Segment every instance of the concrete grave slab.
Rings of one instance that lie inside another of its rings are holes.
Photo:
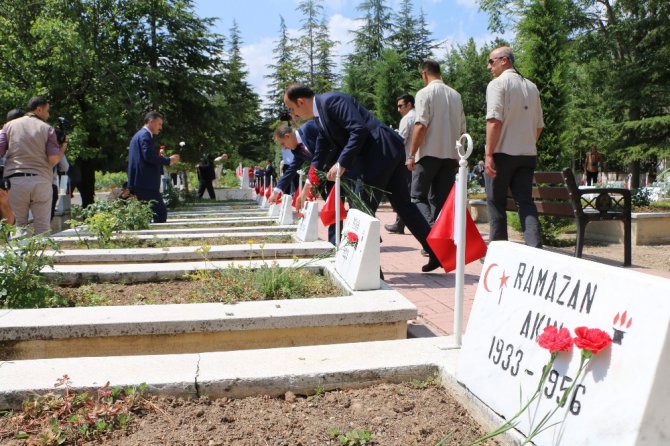
[[[670,303],[670,280],[536,249],[509,242],[491,242],[463,343],[457,378],[496,412],[508,418],[518,411],[520,391],[524,402],[535,392],[550,352],[537,346],[537,338],[548,324],[569,328],[573,337],[575,327],[583,326],[605,330],[615,342],[594,357],[564,408],[556,413],[551,424],[557,423],[534,439],[536,445],[595,446],[661,445],[667,443],[670,436]],[[579,349],[575,348],[569,353],[560,353],[543,388],[539,406],[533,404],[529,412],[540,417],[555,408],[562,391],[570,386],[576,376],[580,361]],[[531,423],[527,415],[520,419],[519,430],[528,433]]]
[[[204,259],[199,246],[184,246],[182,247],[148,248],[100,249],[68,249],[57,252],[47,252],[48,255],[53,255],[56,263],[94,263],[98,264],[107,263],[194,261]],[[323,256],[334,250],[332,244],[324,241],[316,241],[314,242],[286,243],[248,244],[210,246],[207,253],[207,258],[211,260],[226,259],[242,259],[257,258],[263,256],[267,258]]]

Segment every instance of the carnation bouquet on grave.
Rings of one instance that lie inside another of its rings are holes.
[[[362,196],[372,197],[374,193],[383,193],[390,194],[390,192],[384,190],[347,177],[340,177],[341,194],[341,198],[348,200],[351,208],[357,209],[369,215],[374,216],[374,213]],[[312,187],[321,192],[325,192],[327,177],[327,172],[321,171],[310,166],[308,177]],[[332,188],[328,194],[335,194]],[[312,196],[317,196],[313,191]]]

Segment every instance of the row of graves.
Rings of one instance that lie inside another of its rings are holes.
[[[668,280],[506,242],[490,243],[462,343],[459,336],[407,339],[407,321],[417,318],[417,307],[380,279],[380,221],[352,208],[347,213],[338,247],[318,239],[319,207],[315,200],[296,211],[292,196],[283,196],[275,205],[267,205],[268,188],[257,184],[253,199],[193,205],[170,213],[168,221],[145,231],[131,231],[116,236],[151,241],[159,246],[106,249],[80,249],[75,241],[94,239],[84,228],[66,230],[54,236],[63,246],[53,266],[42,271],[55,283],[71,287],[111,282],[125,284],[152,283],[157,295],[175,292],[165,285],[197,273],[267,268],[304,269],[327,278],[337,290],[332,296],[243,302],[176,303],[19,310],[0,310],[0,408],[16,408],[32,393],[53,390],[54,383],[67,374],[71,390],[95,389],[109,382],[122,387],[146,383],[150,392],[181,397],[244,397],[250,395],[306,394],[318,387],[325,390],[364,386],[379,382],[402,382],[438,373],[442,383],[487,430],[500,426],[498,440],[503,444],[572,445],[670,445],[670,285]],[[249,176],[241,171],[241,189],[249,192]]]

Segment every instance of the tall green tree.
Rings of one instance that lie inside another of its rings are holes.
[[[318,62],[317,55],[317,37],[320,31],[320,19],[323,13],[323,9],[322,0],[301,0],[297,6],[297,10],[301,12],[303,16],[302,20],[301,35],[298,40],[298,46],[305,75],[305,82],[309,85],[315,85],[315,80]]]
[[[295,47],[288,35],[288,32],[284,18],[280,15],[280,24],[279,37],[276,45],[273,51],[274,56],[274,63],[267,66],[273,71],[265,77],[269,80],[269,87],[268,100],[269,104],[266,108],[266,113],[269,118],[277,118],[285,107],[283,101],[284,92],[287,86],[294,82],[302,80],[303,76],[299,68],[299,62]]]
[[[248,74],[241,53],[241,40],[240,31],[236,21],[233,22],[228,39],[229,44],[222,78],[223,89],[216,97],[216,102],[221,108],[223,112],[219,118],[226,121],[229,128],[228,136],[225,142],[227,149],[234,151],[244,158],[252,160],[260,160],[268,157],[271,137],[267,121],[263,120],[260,110],[260,100],[258,94],[254,92],[247,80]]]
[[[599,60],[603,67],[599,75],[590,77],[590,82],[604,84],[603,97],[612,109],[612,118],[610,122],[601,122],[607,129],[612,138],[608,141],[609,157],[630,165],[633,187],[638,187],[641,164],[646,163],[653,174],[656,164],[655,159],[670,156],[670,70],[665,62],[670,55],[670,3],[657,1],[637,2],[629,0],[615,1],[610,0],[586,1],[582,1],[582,34],[578,35],[579,53],[590,61]]]
[[[472,164],[484,158],[486,115],[486,88],[492,78],[487,69],[488,55],[493,48],[504,45],[501,40],[487,45],[477,50],[474,39],[470,38],[467,43],[455,47],[447,54],[444,65],[443,76],[444,82],[459,92],[461,96],[466,117],[468,133],[473,137],[474,149],[470,159]]]
[[[566,89],[566,60],[568,52],[568,35],[570,30],[568,22],[569,0],[544,0],[530,3],[518,25],[519,69],[521,73],[530,79],[539,87],[545,126],[538,144],[538,168],[542,170],[559,170],[569,165],[571,148],[563,147],[561,137],[565,127],[567,98]]]
[[[412,81],[411,77],[414,72],[409,72],[403,67],[402,60],[402,56],[394,50],[389,48],[383,51],[382,56],[375,65],[374,104],[373,112],[377,118],[388,125],[397,128],[399,121],[401,117],[396,109],[397,97],[409,91],[407,87]]]
[[[219,67],[222,39],[208,30],[213,20],[197,18],[191,1],[87,0],[48,0],[26,3],[15,0],[5,0],[0,18],[0,48],[11,48],[2,58],[2,82],[14,87],[1,89],[0,105],[10,109],[22,103],[36,93],[50,96],[54,116],[67,116],[73,124],[68,151],[68,159],[82,158],[99,160],[93,167],[109,169],[124,169],[127,153],[124,149],[132,135],[142,123],[141,117],[148,109],[157,108],[165,114],[167,123],[161,141],[173,144],[183,138],[193,139],[199,136],[197,129],[207,125],[214,109],[206,94],[216,86],[211,72]]]
[[[337,86],[339,77],[336,71],[336,64],[334,60],[334,47],[338,42],[332,40],[330,37],[325,17],[322,17],[319,27],[316,34],[316,54],[317,62],[314,75],[313,88],[317,93],[322,93],[334,90]]]
[[[393,24],[391,20],[391,13],[384,0],[363,0],[357,9],[364,13],[363,24],[359,29],[354,31],[354,53],[349,56],[345,64],[345,72],[343,89],[348,93],[356,97],[359,102],[368,109],[374,109],[375,95],[374,90],[375,81],[374,76],[376,63],[382,56],[383,50],[387,47],[389,36],[392,30]]]

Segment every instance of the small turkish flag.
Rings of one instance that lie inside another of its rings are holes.
[[[334,187],[330,192],[327,198],[325,205],[321,211],[320,218],[324,226],[329,226],[335,224],[336,220],[335,195]],[[344,220],[347,216],[347,212],[344,206],[344,201],[340,198],[340,220]]]
[[[272,193],[272,187],[270,186],[268,186],[265,192],[265,197],[268,198],[269,198]]]
[[[456,258],[457,248],[455,242],[454,224],[455,214],[455,194],[456,186],[454,185],[432,229],[427,238],[427,242],[437,257],[446,272],[450,272],[456,268]],[[465,253],[465,262],[466,264],[479,259],[485,256],[487,251],[487,247],[482,237],[470,215],[469,211],[465,208],[466,218]]]

